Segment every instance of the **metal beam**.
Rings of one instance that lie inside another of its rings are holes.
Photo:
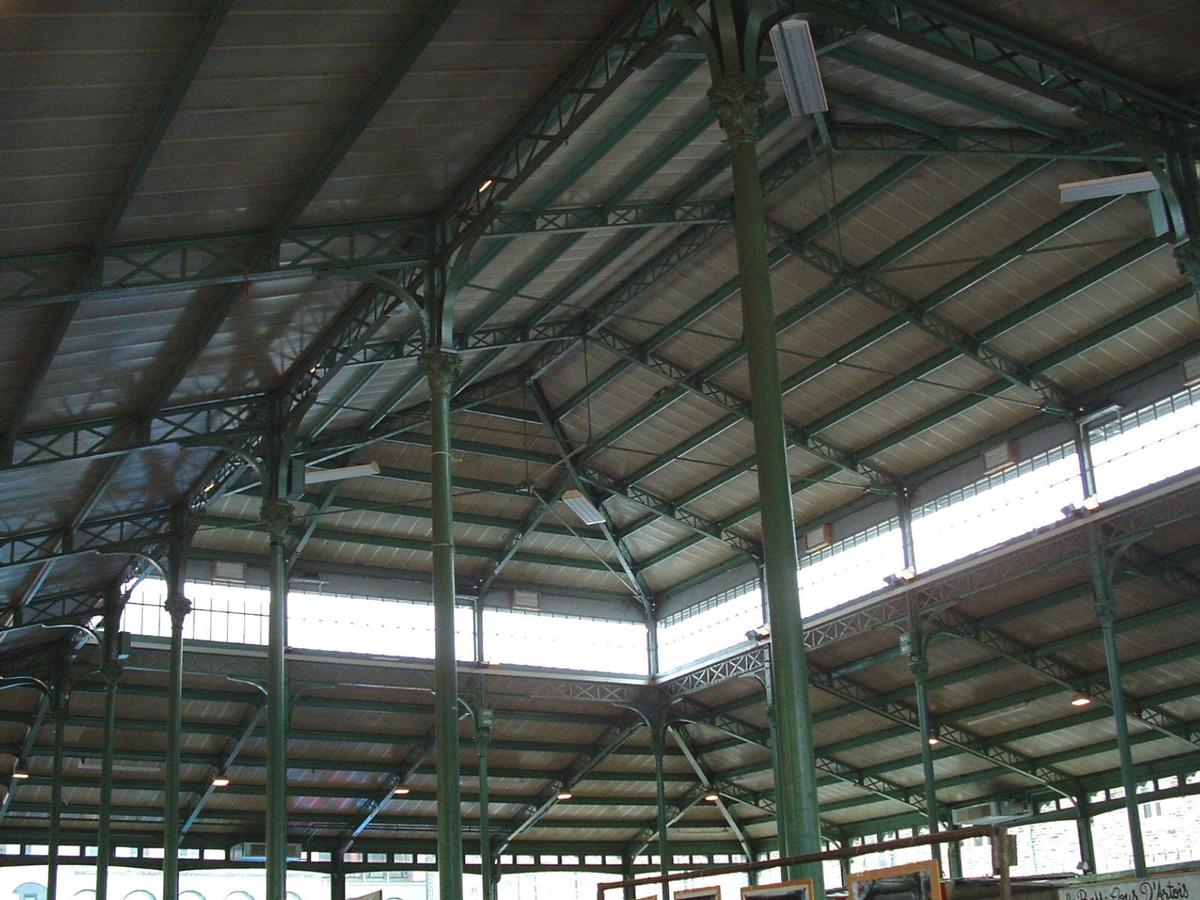
[[[554,807],[559,801],[559,792],[570,791],[587,777],[589,773],[621,746],[643,723],[639,717],[631,717],[611,724],[592,744],[593,749],[582,754],[552,782],[546,788],[534,803],[527,805],[509,825],[506,836],[497,844],[494,852],[496,856],[502,855],[514,840],[538,824]]]
[[[453,246],[472,223],[491,214],[589,118],[597,109],[643,63],[645,53],[677,31],[678,23],[667,0],[641,0],[631,6],[577,58],[573,65],[474,171],[465,178],[439,217],[446,222],[447,238]]]
[[[977,333],[976,338],[989,341],[1019,324],[1158,249],[1156,242],[1147,240],[1134,245],[1038,297],[1018,310]],[[854,452],[859,457],[874,456],[916,434],[983,402],[986,397],[997,395],[1012,384],[1007,379],[998,379],[983,388]],[[958,357],[957,351],[947,350],[900,373],[866,394],[830,411],[809,426],[816,430],[829,427],[857,410]],[[785,389],[796,386],[867,343],[900,326],[902,322],[892,319],[848,343],[785,381]],[[1104,326],[1062,350],[1026,366],[1027,371],[1036,375],[1112,336],[1111,328]],[[997,267],[1034,241],[1040,242],[1062,229],[1065,220],[1061,217],[1006,248],[997,258],[976,266],[975,270]],[[732,480],[753,462],[749,458],[676,498],[677,503],[690,502]],[[981,276],[974,270],[935,292],[921,303],[930,307],[957,293]],[[726,524],[737,523],[757,513],[759,504],[753,503],[733,512],[722,521]],[[1177,304],[1177,290],[1147,304],[1147,309],[1156,312]],[[826,468],[793,485],[794,493],[807,487],[813,479],[826,478],[838,471],[833,467]],[[662,553],[665,559],[684,548],[681,544]],[[1085,207],[1073,214],[1080,217],[1100,207]],[[1132,320],[1127,316],[1117,322],[1124,327]],[[915,485],[921,480],[918,474],[908,480]],[[1141,320],[1136,311],[1129,316]]]
[[[1194,126],[1200,123],[1200,114],[1191,106],[1073,54],[941,0],[858,0],[834,5],[826,0],[790,0],[790,9],[813,13],[821,23],[854,29],[865,28],[1053,101],[1122,138],[1132,137],[1153,146],[1162,143],[1162,118]]]
[[[720,782],[707,772],[700,760],[696,750],[683,727],[678,726],[668,726],[667,730],[674,738],[699,780],[702,787],[713,790],[718,794],[715,804],[725,820],[730,832],[742,848],[745,856],[748,860],[754,857],[749,840],[741,824],[734,815],[719,790]]]
[[[577,491],[590,498],[604,520],[599,526],[601,533],[614,552],[636,598],[648,611],[652,591],[642,576],[638,573],[633,555],[619,535],[611,518],[604,506],[602,498],[593,496],[581,476],[573,460],[575,452],[569,441],[559,418],[555,416],[544,393],[538,384],[530,383],[529,391],[544,428],[550,433],[558,450],[565,474]]]

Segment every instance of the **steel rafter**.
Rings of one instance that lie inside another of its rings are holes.
[[[669,0],[641,0],[627,9],[578,59],[510,133],[462,183],[440,216],[448,242],[453,246],[472,222],[488,217],[591,116],[602,103],[644,63],[646,53],[678,31],[679,23]]]
[[[864,28],[1049,99],[1081,115],[1123,139],[1131,137],[1154,146],[1163,143],[1162,125],[1166,122],[1178,122],[1190,126],[1200,125],[1200,115],[1194,107],[1062,50],[942,0],[854,0],[836,5],[825,0],[788,0],[790,9],[812,13],[823,23],[855,29]]]
[[[893,801],[923,812],[926,808],[919,789],[910,788],[884,778],[867,774],[821,751],[813,758],[817,770],[835,781],[853,786],[875,797]],[[705,707],[686,697],[682,697],[672,704],[678,719],[697,723],[721,731],[739,741],[752,744],[771,752],[772,745],[768,734],[730,715]],[[714,748],[700,747],[700,753]]]
[[[551,782],[534,803],[528,804],[509,825],[506,836],[497,844],[494,854],[498,856],[504,852],[516,838],[537,825],[554,807],[559,801],[558,796],[560,792],[569,791],[586,778],[590,772],[622,746],[626,740],[645,724],[639,716],[631,716],[612,723],[591,745],[591,749],[583,753]]]
[[[387,71],[376,83],[291,199],[280,217],[272,226],[265,242],[251,249],[251,259],[272,253],[286,229],[293,227],[309,203],[404,75],[456,4],[457,0],[440,0],[433,12],[422,20],[421,26],[402,43]],[[144,414],[146,418],[154,417],[167,405],[171,396],[222,325],[226,317],[243,292],[242,286],[236,284],[226,289],[200,327],[174,361],[169,374],[155,385],[154,393]],[[93,485],[72,519],[72,528],[76,528],[87,518],[103,496],[123,462],[123,457],[115,457]],[[200,495],[188,498],[188,506],[206,500],[210,484],[216,487],[240,467],[227,460],[216,462],[201,480]],[[25,592],[26,601],[34,596],[48,575],[54,560],[50,560],[32,580]],[[282,427],[283,423],[270,420],[268,427]]]
[[[1151,239],[1137,243],[1053,289],[976,334],[977,340],[988,341],[1161,247]],[[921,301],[921,307],[933,308],[1016,256],[1099,209],[1105,201],[1093,201],[1095,205],[1083,204],[1005,248],[997,257],[980,264]],[[1012,382],[1002,378],[931,414],[855,451],[857,456],[871,457],[930,427],[1002,393]],[[883,384],[819,418],[809,426],[818,430],[829,427],[854,411],[876,401],[958,357],[958,350],[946,350],[887,380]],[[785,391],[819,374],[836,362],[905,323],[893,317],[784,380]],[[1112,336],[1106,325],[1062,350],[1024,367],[1029,374],[1039,376],[1056,364]],[[712,478],[676,499],[686,503],[732,480],[753,460],[747,460]],[[758,513],[757,502],[733,512],[722,521],[733,524]],[[795,492],[805,488],[811,479],[824,479],[838,471],[831,466],[794,484]],[[1174,305],[1175,291],[1146,305],[1148,309],[1161,311],[1163,304]],[[666,558],[684,548],[681,544],[664,552]]]
[[[78,271],[92,259],[90,249],[0,257],[0,308],[16,305],[58,305],[134,296],[154,297],[215,286],[333,274],[400,268],[427,263],[430,256],[430,220],[420,217],[371,222],[285,228],[274,239],[268,230],[112,245],[103,251],[85,288],[78,288]],[[269,245],[270,250],[255,257],[253,249]]]
[[[94,261],[103,259],[119,224],[145,173],[232,5],[233,0],[217,0],[207,12],[199,33],[190,50],[136,157],[85,258],[78,261],[83,268],[75,284],[76,289],[88,286],[97,274]],[[27,414],[73,320],[81,300],[73,300],[56,311],[56,320],[50,336],[26,382],[19,405],[12,415],[0,447],[9,448],[23,424]],[[0,273],[5,270],[0,262]],[[0,274],[0,284],[5,282]]]
[[[606,541],[613,550],[636,598],[649,613],[652,592],[642,576],[637,572],[635,558],[619,535],[603,503],[603,498],[593,496],[581,477],[573,460],[574,453],[560,420],[553,412],[539,384],[531,383],[528,388],[543,426],[551,435],[558,450],[566,478],[580,493],[589,497],[604,519],[598,526]]]
[[[1052,654],[1038,654],[1036,649],[996,628],[986,626],[968,616],[957,608],[951,607],[937,614],[952,631],[981,645],[1021,666],[1035,671],[1067,690],[1085,693],[1092,701],[1108,706],[1112,706],[1112,697],[1107,686],[1101,682],[1092,683],[1087,680],[1085,673]],[[1196,747],[1200,747],[1200,735],[1191,735],[1184,720],[1161,708],[1140,703],[1126,692],[1122,697],[1127,716],[1164,735],[1182,740]]]
[[[707,772],[689,736],[681,725],[668,726],[667,731],[671,734],[693,770],[702,787],[714,790],[717,794],[715,805],[721,813],[731,833],[741,847],[746,858],[751,860],[754,855],[749,839],[742,825],[735,816],[721,793],[722,783]]]
[[[550,206],[585,174],[592,164],[610,150],[675,90],[697,68],[696,64],[682,65],[665,78],[662,84],[617,125],[609,129],[590,152],[537,198],[533,205],[534,213]],[[573,234],[556,238],[551,248],[541,255],[514,280],[497,293],[465,326],[464,331],[470,332],[482,326],[498,311],[503,308],[535,278],[579,240],[583,235]],[[620,202],[629,197],[632,191],[693,138],[702,128],[690,125],[623,184],[610,198],[610,202]],[[494,240],[487,243],[469,265],[466,279],[471,280],[504,250],[510,240]],[[411,380],[388,394],[375,408],[370,421],[374,424],[403,400],[410,388]],[[380,369],[373,367],[350,390],[351,395],[361,390]],[[415,328],[403,337],[402,341],[420,338]],[[636,240],[636,235],[626,235],[617,241],[619,245]],[[702,118],[706,126],[712,119],[706,116]],[[494,357],[485,360],[486,366]]]

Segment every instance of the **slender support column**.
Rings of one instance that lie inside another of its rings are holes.
[[[455,596],[450,418],[450,402],[459,365],[458,354],[440,349],[428,349],[422,359],[430,386],[431,422],[433,596],[435,621],[435,711],[439,889],[441,900],[462,900],[462,859],[459,763],[459,726],[454,622]]]
[[[113,762],[116,727],[116,695],[120,670],[118,660],[119,624],[117,607],[119,600],[114,590],[107,598],[104,623],[104,663],[102,668],[105,690],[104,734],[102,739],[100,788],[97,833],[97,846],[95,894],[96,900],[107,900],[108,876],[112,855],[111,834],[111,809]]]
[[[346,886],[344,856],[340,850],[334,852],[331,857],[330,876],[331,880],[330,893],[331,900],[346,900]]]
[[[647,647],[648,673],[652,678],[656,676],[660,669],[657,627],[653,606],[648,601],[644,609],[644,616],[647,632]]]
[[[482,892],[483,900],[495,900],[495,891],[494,864],[490,828],[488,754],[493,716],[492,710],[481,706],[477,714],[476,744],[478,760],[479,802],[479,843],[480,847]]]
[[[627,852],[622,855],[622,880],[627,881],[634,879],[635,875],[634,864],[634,857]],[[636,900],[637,895],[635,886],[626,884],[622,889],[623,900]]]
[[[484,596],[477,596],[474,601],[473,608],[474,630],[474,660],[477,664],[481,664],[485,661],[484,634],[484,619],[483,615],[484,609]]]
[[[267,435],[267,445],[263,460],[263,498],[259,514],[270,535],[268,555],[269,606],[268,623],[266,824],[266,900],[285,900],[288,826],[287,803],[287,750],[289,705],[286,666],[287,624],[287,584],[286,549],[288,528],[293,521],[293,510],[287,499],[289,454],[289,438],[278,425]]]
[[[962,850],[960,841],[954,841],[949,843],[948,848],[949,872],[951,878],[957,879],[963,877]]]
[[[1146,865],[1141,829],[1139,804],[1136,791],[1137,785],[1133,772],[1133,761],[1123,694],[1115,626],[1115,602],[1105,553],[1096,530],[1093,526],[1089,531],[1091,570],[1097,617],[1101,626],[1109,683],[1110,697],[1116,733],[1122,781],[1135,873],[1139,878],[1146,875]]]
[[[1080,856],[1081,869],[1083,874],[1091,874],[1096,872],[1096,857],[1091,826],[1090,804],[1085,794],[1076,797],[1077,815],[1076,822]]]
[[[845,887],[848,885],[852,862],[851,858],[840,858],[839,864],[842,880],[842,886]],[[850,846],[849,838],[843,838],[841,842],[842,849]]]
[[[911,493],[906,489],[897,497],[898,509],[898,515],[902,544],[903,568],[908,571],[916,573],[915,544],[912,525],[912,500]]]
[[[186,571],[185,539],[177,519],[176,535],[172,538],[168,553],[166,610],[171,618],[171,630],[168,669],[166,744],[164,783],[163,900],[174,900],[178,895],[178,857],[181,834],[180,821],[180,775],[182,732],[183,638],[184,623],[191,606],[184,593]]]
[[[53,689],[51,717],[54,724],[52,787],[48,842],[47,900],[57,900],[60,840],[64,763],[64,734],[67,716],[66,672],[65,667],[57,673]]]
[[[933,745],[934,735],[929,710],[927,684],[928,663],[923,654],[910,660],[910,668],[913,674],[921,737],[921,750],[925,800],[927,816],[927,824],[930,834],[936,833],[939,829],[937,814],[936,781],[933,764]],[[913,639],[919,639],[920,635],[913,635]]]
[[[664,764],[666,737],[666,722],[662,711],[655,711],[651,718],[651,740],[655,766],[657,830],[657,840],[659,860],[659,873],[663,879],[661,883],[661,900],[671,900],[670,884],[666,879],[670,872],[671,854],[668,838],[668,820],[665,790]]]
[[[1085,498],[1094,495],[1096,491],[1096,483],[1091,451],[1091,443],[1088,425],[1077,423],[1074,441],[1077,460],[1079,466],[1081,487]]]
[[[797,559],[777,349],[757,149],[757,130],[766,96],[764,81],[756,74],[759,19],[749,13],[747,4],[714,0],[711,25],[705,25],[687,3],[676,4],[707,47],[713,66],[713,86],[709,94],[730,147],[734,194],[734,223],[741,291],[743,334],[747,352],[764,551],[764,585],[770,607],[777,766],[776,794],[781,856],[819,852],[821,846],[807,664],[797,582]],[[820,864],[808,864],[784,875],[813,879],[818,900],[824,896]],[[750,48],[750,56],[742,58],[743,49]],[[736,33],[722,33],[732,27]]]
[[[766,712],[771,747],[775,748],[779,747],[779,737],[774,696],[772,673],[773,667],[769,667],[762,675],[765,696]],[[781,847],[785,845],[786,840],[785,835],[789,825],[788,820],[779,813],[779,805],[777,801],[776,808],[776,822],[778,843]],[[781,755],[776,751],[772,756],[772,767],[775,783],[777,787],[781,782]],[[768,615],[767,624],[773,629],[773,624]],[[783,876],[787,878],[789,873],[783,872]],[[765,581],[763,590],[765,595]]]

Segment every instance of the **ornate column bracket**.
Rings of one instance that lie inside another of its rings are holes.
[[[430,381],[431,389],[436,386],[446,389],[450,389],[461,373],[461,356],[457,351],[435,346],[429,346],[420,351],[419,360]]]
[[[721,126],[730,144],[748,140],[757,140],[758,129],[762,122],[764,106],[768,97],[764,79],[737,72],[725,75],[711,87],[707,94],[710,103],[716,112]]]
[[[291,503],[285,499],[274,499],[268,498],[261,501],[259,517],[261,522],[266,526],[272,542],[285,542],[288,530],[295,521],[294,511]]]

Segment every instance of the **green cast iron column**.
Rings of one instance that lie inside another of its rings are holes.
[[[435,621],[435,710],[439,893],[442,900],[462,900],[462,850],[460,798],[457,675],[455,649],[455,579],[454,566],[450,408],[454,382],[459,369],[458,354],[440,349],[427,349],[422,358],[430,386],[431,420],[433,598]]]
[[[659,856],[659,875],[664,879],[661,883],[661,900],[670,900],[670,884],[665,880],[670,870],[671,852],[668,840],[668,824],[664,764],[666,737],[666,723],[662,711],[655,711],[650,721],[652,749],[655,765],[657,840]]]
[[[477,714],[476,744],[478,759],[479,803],[479,842],[480,848],[482,897],[486,900],[495,900],[495,885],[490,826],[488,753],[493,716],[492,710],[481,706]]]
[[[626,881],[634,879],[635,875],[633,857],[629,852],[625,852],[622,856],[622,872],[621,879]],[[624,885],[622,889],[622,900],[636,900],[636,887],[632,885]]]
[[[330,876],[331,880],[330,895],[331,900],[346,900],[346,887],[344,857],[340,850],[331,854]]]
[[[655,677],[659,671],[659,657],[658,636],[653,606],[647,603],[644,609],[644,619],[647,631],[647,647],[648,673],[651,678]]]
[[[168,553],[167,570],[167,594],[164,606],[171,620],[168,671],[166,746],[164,769],[163,900],[174,900],[178,895],[178,856],[181,833],[180,822],[180,776],[182,728],[183,628],[191,606],[184,593],[186,563],[183,537],[178,533],[172,538]]]
[[[1076,822],[1081,861],[1085,868],[1084,874],[1093,874],[1096,870],[1096,857],[1091,826],[1091,819],[1087,795],[1076,796],[1076,805],[1077,815]]]
[[[64,734],[67,715],[65,678],[66,672],[65,667],[57,674],[52,691],[52,719],[54,724],[52,788],[48,842],[47,900],[57,900],[61,819],[64,765]]]
[[[747,351],[763,537],[765,586],[771,616],[773,688],[779,762],[776,791],[778,820],[788,823],[781,830],[780,854],[788,856],[821,851],[807,663],[798,592],[794,521],[786,451],[778,359],[755,133],[766,94],[762,80],[743,75],[726,75],[709,91],[730,146],[733,172],[735,227],[744,337]],[[818,899],[824,895],[820,865],[808,864],[789,877],[812,878]]]
[[[932,757],[933,753],[933,731],[929,714],[927,685],[928,663],[923,654],[910,660],[910,668],[913,674],[921,738],[921,750],[924,794],[929,832],[933,834],[939,830],[937,814],[936,783]],[[913,638],[918,640],[919,636],[914,634]]]
[[[105,709],[101,756],[101,771],[97,836],[97,853],[95,873],[95,900],[107,900],[108,874],[112,855],[111,836],[111,809],[113,762],[116,726],[116,694],[120,670],[117,660],[119,625],[117,607],[118,600],[114,590],[107,598],[104,625],[104,660],[102,671],[104,682]]]
[[[961,845],[961,841],[953,841],[948,846],[949,872],[951,878],[957,879],[963,877],[963,871]]]
[[[266,822],[266,900],[285,900],[286,887],[288,822],[287,811],[287,748],[289,703],[286,672],[287,604],[286,541],[294,513],[287,499],[287,471],[290,449],[288,439],[277,427],[268,436],[263,475],[264,496],[260,507],[260,518],[266,526],[270,537],[268,556],[269,603],[268,622]]]
[[[1107,558],[1095,527],[1088,527],[1091,562],[1091,572],[1097,617],[1101,626],[1118,749],[1121,774],[1135,874],[1140,877],[1147,875],[1141,828],[1139,804],[1136,791],[1137,783],[1133,773],[1133,761],[1128,729],[1115,628],[1115,602],[1108,570]]]

